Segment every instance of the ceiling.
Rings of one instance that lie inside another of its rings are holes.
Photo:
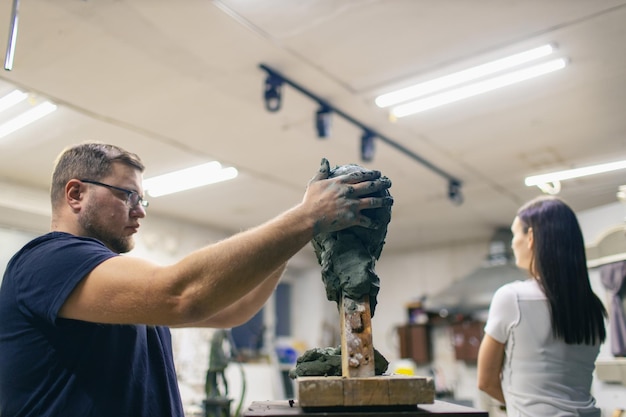
[[[308,180],[314,175],[323,156],[333,165],[357,163],[380,171],[392,180],[395,203],[384,252],[402,252],[489,238],[498,227],[509,225],[519,205],[540,193],[537,188],[524,186],[525,176],[626,159],[626,0],[299,0],[99,0],[30,0],[19,4],[19,27],[12,70],[0,72],[0,96],[16,87],[59,104],[57,112],[0,140],[0,223],[37,226],[48,208],[41,197],[47,191],[53,160],[65,146],[90,139],[115,143],[139,154],[147,165],[145,178],[215,159],[240,170],[236,180],[150,200],[149,213],[209,226],[230,233],[259,224],[300,201]],[[379,93],[551,42],[558,45],[558,53],[571,61],[562,71],[395,121],[372,102]],[[369,162],[360,161],[360,128],[345,119],[334,116],[331,137],[318,140],[313,122],[317,103],[290,86],[284,86],[280,112],[267,112],[262,98],[266,74],[258,65],[270,66],[349,116],[410,151],[410,155],[378,139],[374,159]],[[615,202],[618,187],[626,182],[623,170],[616,173],[563,182],[561,194],[577,211]],[[463,204],[455,206],[448,197],[448,181],[438,170],[462,181]],[[12,2],[0,3],[0,45],[6,46]]]

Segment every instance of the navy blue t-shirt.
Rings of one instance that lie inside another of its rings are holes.
[[[9,261],[0,289],[0,415],[15,417],[37,416],[56,417],[182,417],[183,413],[173,360],[170,333],[167,327],[139,325],[111,325],[59,318],[59,310],[76,285],[101,262],[117,255],[95,239],[78,237],[65,233],[53,232],[32,240]]]

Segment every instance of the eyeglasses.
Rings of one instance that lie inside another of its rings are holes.
[[[115,190],[123,192],[127,195],[126,203],[129,208],[135,208],[138,204],[145,208],[149,206],[149,202],[143,199],[136,191],[130,190],[91,180],[83,179],[79,181],[86,183],[104,187]]]

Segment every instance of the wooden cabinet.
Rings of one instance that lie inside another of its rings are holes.
[[[398,327],[397,329],[400,342],[400,354],[401,358],[411,359],[418,365],[428,364],[431,360],[431,352],[430,329],[428,325],[414,324],[408,324]]]
[[[481,321],[462,321],[451,325],[451,331],[452,343],[454,347],[456,359],[458,360],[462,360],[468,363],[475,364],[477,361],[479,347],[483,337],[485,323]]]
[[[461,321],[452,322],[446,321],[435,323],[431,320],[428,324],[409,324],[403,325],[397,328],[400,345],[400,357],[413,360],[418,365],[422,365],[429,364],[432,360],[432,352],[431,331],[433,327],[436,328],[443,326],[449,329],[450,339],[457,360],[462,360],[469,364],[476,364],[478,357],[478,352],[484,333],[485,322],[471,319],[465,319]]]

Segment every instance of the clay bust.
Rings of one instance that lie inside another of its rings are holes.
[[[318,234],[312,241],[318,261],[322,268],[322,279],[325,285],[326,295],[329,301],[341,302],[342,293],[349,299],[360,301],[365,295],[369,295],[371,313],[373,317],[377,302],[376,298],[380,288],[380,280],[375,271],[375,264],[381,254],[385,240],[388,224],[391,218],[391,207],[382,207],[362,212],[378,224],[378,229],[370,229],[356,226],[336,232]],[[337,166],[330,171],[330,178],[357,171],[364,171],[364,167],[354,164]],[[383,197],[390,196],[389,190],[385,190],[371,194],[376,197]]]

